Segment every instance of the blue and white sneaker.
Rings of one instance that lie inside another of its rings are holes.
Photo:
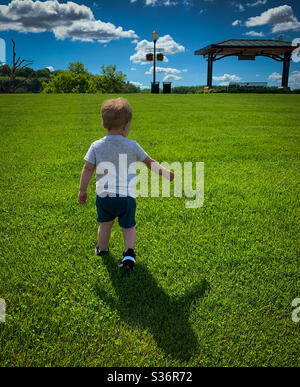
[[[98,244],[97,244],[95,248],[95,254],[98,256],[103,256],[109,253],[109,247],[107,251],[100,251]]]
[[[123,257],[122,261],[120,265],[120,268],[126,270],[130,270],[132,271],[135,265],[136,261],[135,259],[136,255],[133,249],[127,249],[127,250],[123,252]]]

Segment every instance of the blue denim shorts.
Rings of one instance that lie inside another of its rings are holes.
[[[112,197],[108,196],[102,197],[96,196],[95,202],[97,209],[97,221],[101,223],[111,221],[118,217],[119,225],[123,228],[133,228],[136,224],[135,220],[136,202],[135,198],[128,196],[122,196],[116,195],[116,197]]]

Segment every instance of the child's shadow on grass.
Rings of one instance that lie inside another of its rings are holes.
[[[129,276],[123,275],[112,256],[108,255],[103,257],[103,261],[106,266],[116,293],[116,297],[109,296],[99,283],[96,284],[95,289],[98,296],[112,307],[117,309],[121,319],[129,323],[142,329],[149,329],[153,336],[157,344],[164,352],[181,361],[188,361],[198,347],[197,338],[189,322],[190,311],[192,302],[197,299],[202,298],[209,287],[208,282],[204,279],[179,298],[175,298],[171,297],[159,286],[154,278],[145,266],[141,264],[136,265],[134,272]]]

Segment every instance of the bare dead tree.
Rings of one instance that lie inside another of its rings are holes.
[[[34,63],[33,62],[32,60],[21,59],[19,56],[17,60],[16,59],[16,55],[15,44],[14,40],[12,40],[13,46],[13,64],[11,68],[10,76],[9,93],[13,93],[19,88],[25,84],[26,80],[27,79],[25,79],[21,81],[16,84],[16,78],[18,74],[22,69],[27,68]]]

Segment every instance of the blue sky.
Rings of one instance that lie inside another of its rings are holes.
[[[116,64],[118,69],[126,74],[128,80],[144,87],[149,87],[152,80],[151,63],[144,63],[145,49],[152,46],[152,30],[157,29],[159,36],[158,46],[164,49],[166,60],[158,63],[157,81],[172,81],[172,85],[193,85],[206,83],[207,62],[201,57],[194,55],[194,51],[212,43],[232,38],[277,39],[281,33],[288,42],[300,37],[300,0],[102,0],[85,0],[69,2],[58,0],[39,1],[31,0],[0,1],[0,37],[6,41],[6,62],[11,63],[11,39],[16,40],[17,54],[21,57],[34,60],[34,69],[50,66],[55,69],[66,69],[70,61],[82,61],[91,73],[100,73],[102,65]],[[230,80],[253,81],[268,81],[269,85],[279,85],[282,64],[266,58],[257,58],[255,62],[250,61],[240,62],[235,57],[216,62],[214,66],[214,84],[224,84]],[[300,62],[291,62],[291,86],[300,88]]]

